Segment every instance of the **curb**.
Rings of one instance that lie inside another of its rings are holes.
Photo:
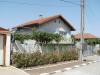
[[[88,65],[93,63],[100,62],[100,60],[96,61],[93,61],[85,63],[81,63],[83,64],[72,66],[74,67],[65,68],[61,70],[54,71],[49,73],[43,73],[39,75],[52,75],[56,73],[63,72],[71,70],[75,68],[79,68],[79,67]]]
[[[67,64],[77,62],[79,61],[75,60],[73,61],[61,63],[56,64],[51,66],[51,65],[43,67],[33,68],[29,68],[23,70],[28,71],[35,69],[37,69],[48,68],[56,66],[63,64]]]

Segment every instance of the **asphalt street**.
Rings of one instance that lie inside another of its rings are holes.
[[[72,69],[68,71],[60,72],[52,75],[100,75],[100,62],[95,62],[97,63],[92,63],[86,66],[80,66],[82,67]]]

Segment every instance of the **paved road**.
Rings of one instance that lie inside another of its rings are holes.
[[[0,65],[0,75],[28,75],[30,74],[26,73],[23,71],[12,66],[6,67],[1,67]]]
[[[25,72],[29,73],[31,75],[39,75],[43,73],[48,73],[58,70],[68,67],[72,67],[72,66],[84,63],[85,62],[80,62],[76,61],[78,62],[74,62],[68,63],[66,62],[62,64],[60,63],[58,66],[57,64],[54,66],[52,65],[49,67],[50,66],[46,67],[45,66],[41,68],[35,68],[37,69],[34,68],[30,70],[25,70]]]
[[[95,55],[93,56],[84,57],[84,59],[88,60],[92,60],[92,61],[96,60],[96,61],[100,60],[100,56]]]
[[[88,66],[84,66],[70,70],[69,71],[61,72],[54,74],[52,75],[100,75],[100,62],[96,62],[96,63],[89,64]]]
[[[74,65],[78,65],[84,63],[91,61],[93,61],[100,60],[100,56],[90,56],[83,58],[87,60],[86,62],[77,62],[71,63],[67,64],[69,63],[64,64],[56,65],[58,66],[54,66],[50,65],[53,67],[45,67],[45,66],[42,68],[38,68],[34,69],[36,68],[31,68],[31,70],[23,70],[26,72],[30,74],[31,75],[39,75],[45,73],[51,73],[55,71],[61,70],[68,67],[69,68],[70,66],[70,68],[74,66]],[[60,74],[59,73],[59,75],[60,75]]]

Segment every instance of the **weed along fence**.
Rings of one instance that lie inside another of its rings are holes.
[[[12,61],[13,65],[14,65],[19,68],[22,68],[23,66],[23,68],[35,66],[43,65],[47,64],[51,64],[59,62],[67,61],[74,60],[78,60],[78,55],[76,51],[74,50],[69,50],[71,51],[67,51],[59,52],[59,55],[56,51],[45,53],[36,52],[32,53],[14,53],[12,57],[13,59],[12,58],[13,63]]]
[[[15,53],[13,53],[12,58],[12,62],[15,66],[20,68],[23,67],[28,67],[42,65],[46,64],[50,64],[64,61],[77,60],[78,58],[78,53],[75,48],[74,49],[72,45],[62,44],[58,42],[62,39],[61,38],[60,35],[56,34],[57,35],[53,34],[45,33],[44,32],[40,35],[39,33],[40,36],[36,35],[36,38],[34,35],[34,39],[35,39],[37,40],[30,39],[30,36],[28,40],[26,37],[26,34],[25,36],[23,35],[19,35],[15,36]],[[56,40],[57,43],[56,44],[50,43],[54,40]],[[38,37],[38,41],[37,39]],[[32,37],[33,39],[33,36]]]

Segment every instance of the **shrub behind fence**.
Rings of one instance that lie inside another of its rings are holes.
[[[62,51],[58,53],[56,51],[45,53],[36,52],[34,53],[15,53],[12,55],[12,59],[13,65],[14,65],[19,68],[24,67],[30,67],[39,65],[50,64],[58,62],[67,61],[73,60],[77,60],[78,59],[78,55],[77,51],[73,50],[69,50],[71,51]]]

